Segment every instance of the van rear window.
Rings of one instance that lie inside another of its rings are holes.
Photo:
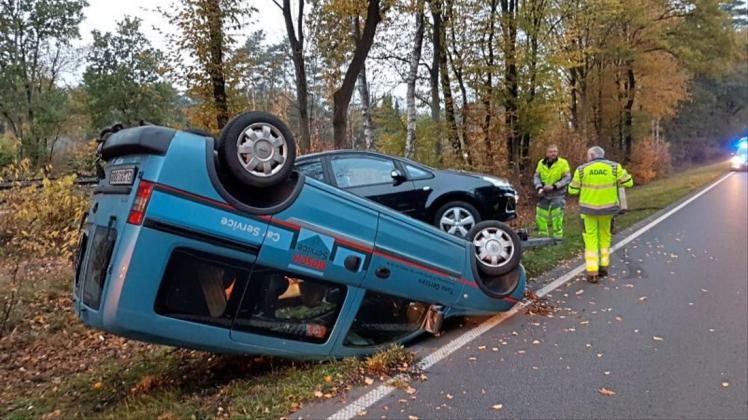
[[[116,237],[116,230],[112,227],[96,226],[90,247],[90,254],[88,258],[82,291],[82,300],[84,304],[93,309],[99,310],[101,296]]]

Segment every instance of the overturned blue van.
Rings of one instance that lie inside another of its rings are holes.
[[[400,213],[293,171],[295,144],[288,127],[270,114],[251,112],[234,117],[218,138],[156,126],[143,126],[110,131],[104,135],[98,151],[105,163],[90,209],[82,223],[80,244],[75,261],[74,308],[82,322],[91,327],[142,341],[223,353],[252,353],[297,358],[322,358],[369,354],[393,343],[407,342],[425,331],[437,332],[443,319],[454,316],[488,314],[508,310],[524,296],[525,272],[520,264],[521,244],[515,232],[500,222],[488,221],[476,225],[464,240]]]

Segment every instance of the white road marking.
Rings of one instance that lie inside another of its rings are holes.
[[[450,355],[468,343],[510,318],[530,303],[522,300],[509,311],[495,315],[479,325],[467,331],[445,345],[439,348],[421,360],[416,366],[424,371]],[[392,385],[382,384],[357,399],[329,417],[329,419],[346,420],[354,418],[396,389]],[[658,224],[712,189],[731,176],[732,171],[680,204],[634,232],[611,247],[611,254],[622,248]],[[583,263],[547,285],[536,292],[537,296],[542,297],[566,283],[580,274],[585,270],[585,264]]]

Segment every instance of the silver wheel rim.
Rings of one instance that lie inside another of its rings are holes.
[[[239,161],[246,171],[255,176],[260,177],[269,177],[279,172],[283,167],[287,160],[288,154],[288,148],[287,141],[278,128],[270,124],[260,122],[252,124],[242,131],[237,140],[237,156]]]
[[[471,213],[464,207],[455,206],[447,209],[442,215],[440,222],[440,228],[444,231],[448,233],[462,237],[465,237],[469,231],[475,224],[475,220]]]
[[[479,262],[487,266],[497,268],[506,265],[511,259],[515,251],[515,248],[510,236],[504,231],[495,227],[486,227],[478,232],[473,241],[476,257]]]

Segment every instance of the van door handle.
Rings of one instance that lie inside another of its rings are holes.
[[[354,255],[350,255],[344,259],[344,265],[346,269],[352,272],[357,272],[359,269],[361,261],[360,257]]]
[[[390,275],[390,270],[384,267],[380,267],[376,269],[375,274],[378,278],[384,279],[388,278]]]

